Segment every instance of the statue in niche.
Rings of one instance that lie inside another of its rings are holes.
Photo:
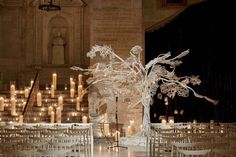
[[[59,32],[58,32],[56,37],[53,38],[52,43],[52,64],[65,64],[65,49],[66,43],[62,36],[61,37],[61,33]]]

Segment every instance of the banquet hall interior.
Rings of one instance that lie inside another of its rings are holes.
[[[0,0],[0,157],[184,157],[202,156],[213,157],[236,157],[236,82],[236,73],[234,68],[235,34],[234,13],[233,2],[221,0]]]

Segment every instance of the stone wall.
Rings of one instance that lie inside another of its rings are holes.
[[[117,54],[124,59],[125,59],[129,56],[129,52],[132,47],[136,45],[144,46],[144,38],[142,18],[142,0],[93,0],[90,7],[91,21],[90,29],[91,29],[90,41],[91,46],[96,45],[110,45]],[[135,122],[136,130],[138,130],[142,122],[142,105],[140,104],[137,108],[129,109],[128,107],[129,103],[124,101],[126,97],[119,97],[119,101],[117,102],[118,108],[118,117],[119,123],[124,124],[126,130],[130,120],[134,120]],[[107,96],[111,99],[105,103],[105,107],[102,107],[102,109],[106,108],[105,109],[108,116],[108,122],[115,122],[116,101],[114,100],[116,99],[114,95]],[[97,57],[89,62],[92,65],[97,62],[103,62],[102,58]],[[90,104],[90,110],[94,109],[93,105],[95,105],[91,99]],[[135,99],[138,99],[137,95],[127,95],[127,97],[131,97]],[[144,59],[144,51],[143,53],[142,59]]]
[[[132,47],[136,45],[140,45],[143,46],[143,38],[142,15],[142,0],[93,0],[91,4],[91,46],[98,44],[106,44],[111,46],[121,57],[125,58]]]
[[[0,89],[7,88],[9,84],[9,80],[12,80],[12,78],[16,79],[18,75],[19,71],[24,63],[24,54],[22,50],[24,47],[24,43],[23,39],[24,39],[22,26],[23,26],[24,21],[22,17],[24,13],[22,8],[23,4],[19,0],[19,3],[15,2],[16,1],[12,2],[10,0],[8,1],[3,1],[1,2],[0,11],[0,61],[0,71],[1,75],[0,82]]]

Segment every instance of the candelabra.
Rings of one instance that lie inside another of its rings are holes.
[[[108,149],[114,148],[118,148],[119,151],[119,148],[123,148],[128,149],[128,147],[122,146],[119,144],[119,130],[118,132],[119,128],[118,124],[119,126],[118,119],[118,97],[116,97],[116,110],[115,115],[116,123],[116,127],[115,138],[116,136],[115,140],[115,144],[112,145],[114,146],[109,146]]]

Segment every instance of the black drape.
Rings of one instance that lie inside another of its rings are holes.
[[[172,100],[168,108],[164,106],[163,100],[156,99],[154,104],[151,108],[151,121],[156,122],[159,115],[166,114],[168,109],[168,115],[173,115],[173,110],[175,109],[179,110],[184,109],[184,114],[175,116],[180,121],[190,121],[194,119],[207,122],[212,119],[222,122],[231,122],[236,120],[236,70],[234,69],[236,61],[234,57],[236,42],[235,30],[236,28],[234,23],[236,18],[233,12],[233,5],[229,3],[231,1],[209,0],[190,6],[172,21],[155,31],[145,33],[145,43],[146,63],[157,56],[158,54],[170,51],[173,57],[174,56],[187,49],[189,49],[191,53],[182,59],[183,64],[176,68],[176,75],[199,75],[202,82],[200,86],[194,86],[193,88],[199,93],[210,97],[219,100],[219,104],[215,106],[205,100],[195,98],[192,94],[187,98],[176,97]],[[153,113],[157,113],[155,118]]]

